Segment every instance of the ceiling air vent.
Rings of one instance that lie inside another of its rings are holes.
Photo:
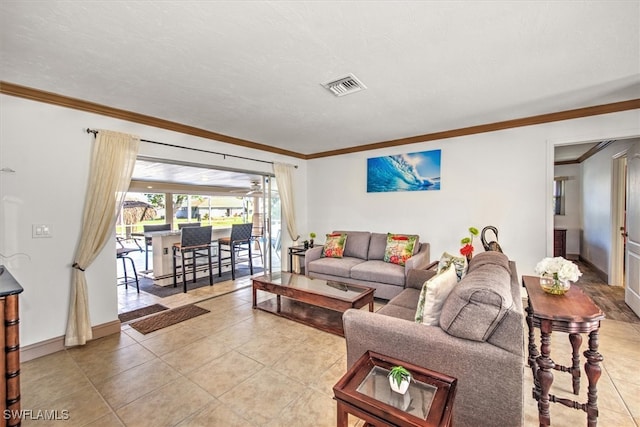
[[[342,96],[356,92],[366,89],[366,86],[357,79],[352,73],[347,76],[321,85],[331,92],[336,96]]]

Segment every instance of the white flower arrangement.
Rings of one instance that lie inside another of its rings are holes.
[[[561,257],[545,258],[536,265],[535,270],[536,274],[543,276],[550,276],[558,280],[576,282],[582,274],[576,264]]]

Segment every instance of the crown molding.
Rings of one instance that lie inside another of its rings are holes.
[[[86,101],[36,89],[0,81],[0,93],[102,115],[217,141],[306,160],[321,158],[424,142],[432,141],[527,126],[631,110],[640,108],[640,99],[636,99],[545,114],[474,126],[379,142],[335,150],[313,153],[307,155],[217,133],[179,123]]]
[[[88,112],[150,126],[208,139],[240,146],[302,159],[307,158],[303,154],[266,145],[217,133],[175,122],[120,109],[57,94],[41,90],[0,81],[0,93],[41,102]]]
[[[640,109],[640,99],[629,100],[613,103],[575,109],[492,123],[421,135],[393,140],[385,141],[342,149],[322,152],[307,155],[307,159],[319,158],[352,153],[417,143],[490,132],[512,128],[522,127],[579,118],[636,109]]]

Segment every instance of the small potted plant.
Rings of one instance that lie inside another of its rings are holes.
[[[412,378],[410,373],[407,369],[402,366],[393,366],[389,372],[388,376],[390,385],[392,390],[397,393],[404,394],[407,392],[410,382]]]
[[[316,233],[312,232],[309,233],[310,238],[309,243],[309,247],[313,248],[314,246],[314,240],[316,236]]]

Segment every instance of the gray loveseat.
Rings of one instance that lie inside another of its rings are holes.
[[[458,387],[453,409],[453,425],[458,427],[497,426],[515,427],[523,425],[523,385],[524,351],[523,308],[515,264],[499,252],[484,252],[475,256],[470,263],[467,275],[455,286],[445,301],[438,326],[427,326],[414,321],[420,290],[425,280],[436,273],[426,270],[413,270],[407,279],[407,288],[376,313],[352,309],[346,311],[342,317],[347,347],[348,367],[352,366],[363,353],[370,350],[458,378]]]
[[[321,257],[323,247],[319,246],[309,249],[305,254],[305,273],[311,277],[367,286],[375,289],[375,297],[388,300],[396,296],[404,289],[408,272],[413,269],[425,269],[429,262],[429,244],[418,242],[415,247],[414,255],[406,261],[405,266],[395,264],[383,261],[387,239],[387,234],[362,231],[337,231],[333,233],[346,233],[347,237],[345,245],[343,258],[329,258]]]

